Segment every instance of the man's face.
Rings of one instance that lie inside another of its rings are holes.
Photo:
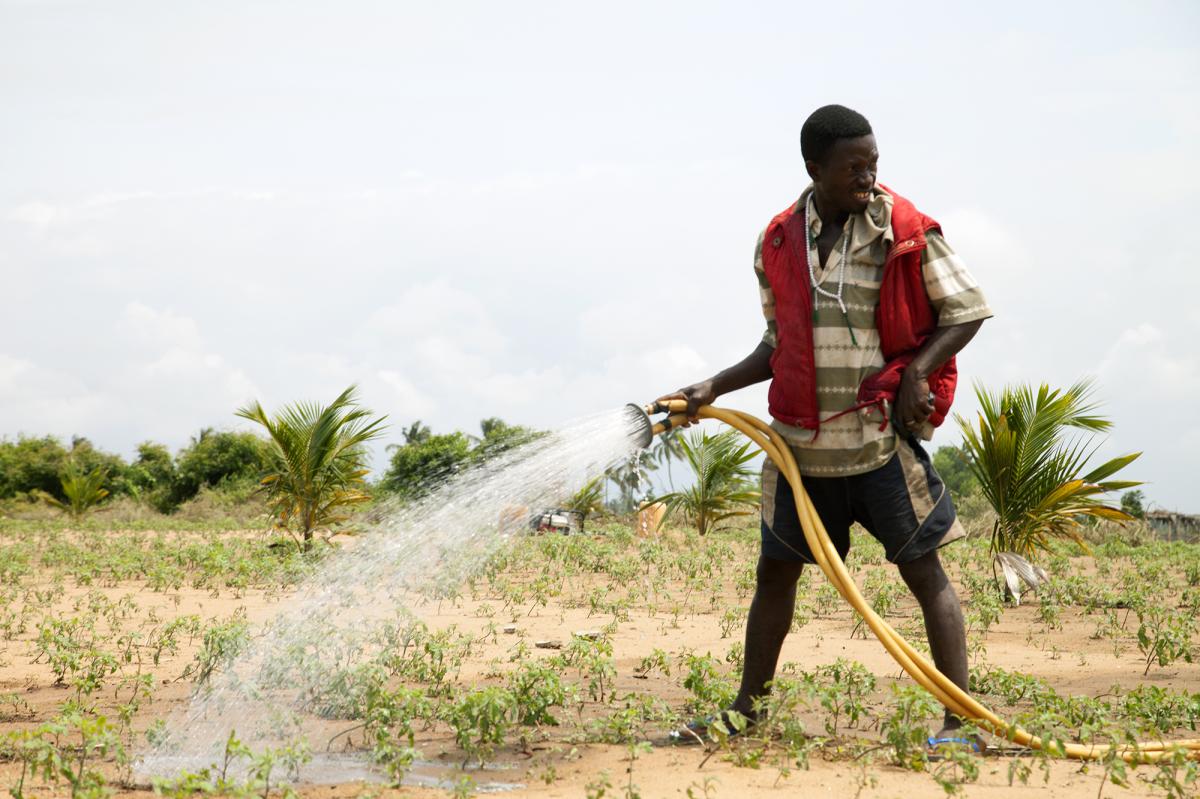
[[[836,214],[841,212],[856,213],[866,210],[875,183],[879,156],[874,136],[870,134],[856,138],[837,140],[824,162],[808,161],[806,167],[815,184],[819,202],[823,205],[822,212]]]

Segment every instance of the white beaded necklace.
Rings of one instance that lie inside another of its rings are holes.
[[[853,229],[853,217],[850,217],[850,223],[843,233],[843,242],[839,267],[837,288],[836,293],[824,289],[818,282],[814,266],[812,253],[816,246],[816,242],[812,234],[809,215],[810,198],[805,204],[806,260],[812,287],[817,294],[836,301],[846,323],[853,345],[857,346],[856,338],[848,317],[848,312],[843,297],[844,282],[848,251],[848,247]],[[817,310],[816,305],[816,296],[813,300],[813,314],[815,323]]]

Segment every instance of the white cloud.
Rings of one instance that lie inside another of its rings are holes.
[[[87,335],[113,342],[123,355],[123,360],[95,369],[80,370],[65,351],[62,366],[42,365],[21,357],[0,353],[0,417],[15,421],[3,432],[50,433],[63,437],[86,435],[107,446],[105,431],[122,430],[131,438],[123,442],[125,451],[144,438],[156,438],[178,446],[197,428],[232,421],[231,410],[255,396],[258,390],[245,372],[208,346],[195,320],[174,312],[131,301],[106,330],[91,330]],[[87,350],[89,342],[76,341],[82,352]]]
[[[1006,283],[1027,280],[1033,266],[1027,238],[1022,236],[993,213],[979,208],[959,208],[939,216],[947,241],[963,258],[973,273],[986,272],[990,281],[1002,280]]]
[[[1154,324],[1144,323],[1126,329],[1119,334],[1100,362],[1097,370],[1104,410],[1115,423],[1110,439],[1102,452],[1109,457],[1122,452],[1141,451],[1145,453],[1128,471],[1132,479],[1150,480],[1144,491],[1158,504],[1183,510],[1194,509],[1194,475],[1191,467],[1200,444],[1200,415],[1196,414],[1197,398],[1200,394],[1200,360],[1190,347],[1180,347],[1164,328]]]
[[[0,353],[0,418],[12,420],[0,435],[22,433],[30,435],[52,434],[65,437],[75,434],[86,434],[100,419],[108,404],[103,396],[89,390],[87,386],[64,369],[41,365],[4,353]]]
[[[197,410],[215,406],[231,407],[246,401],[257,393],[254,384],[242,370],[227,363],[225,358],[207,345],[195,320],[168,309],[155,309],[138,302],[128,303],[115,327],[132,350],[142,352],[142,357],[129,363],[125,375],[127,387],[174,397],[174,402],[168,407],[177,412],[185,408]]]
[[[59,216],[59,210],[54,206],[45,202],[29,202],[13,208],[8,215],[9,220],[28,225],[35,234],[43,234]]]
[[[0,388],[6,393],[15,391],[18,379],[24,374],[29,372],[33,367],[30,362],[0,353]]]
[[[505,348],[506,338],[494,323],[488,305],[478,297],[443,280],[410,285],[393,301],[374,310],[363,325],[363,332],[373,338],[376,345],[386,349],[400,351],[425,344],[431,359],[450,358],[461,352],[495,352]]]
[[[1200,395],[1200,359],[1190,350],[1185,353],[1176,353],[1171,338],[1162,328],[1150,323],[1142,323],[1121,333],[1100,363],[1098,375],[1115,390],[1126,391],[1133,395],[1158,404],[1179,405],[1180,409],[1195,406]],[[1196,416],[1195,423],[1200,428],[1200,416]]]
[[[397,409],[398,413],[404,418],[419,418],[427,415],[434,410],[435,405],[431,397],[419,390],[416,385],[394,370],[381,369],[376,372],[376,377],[394,392],[394,401],[388,405]]]

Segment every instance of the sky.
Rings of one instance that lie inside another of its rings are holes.
[[[350,383],[392,426],[375,459],[417,418],[439,432],[476,429],[484,416],[545,428],[629,401],[644,402],[731,365],[755,347],[763,328],[751,258],[758,232],[806,186],[798,130],[814,107],[837,101],[870,118],[881,150],[880,179],[936,218],[983,288],[996,314],[960,358],[959,413],[974,416],[973,382],[1066,385],[1090,375],[1113,429],[1096,457],[1145,452],[1128,470],[1154,506],[1200,513],[1200,302],[1193,236],[1200,162],[1200,6],[1192,2],[933,3],[559,2],[225,2],[0,0],[0,435],[80,435],[127,457],[148,438],[178,448],[203,427],[243,429],[233,411],[256,398],[270,410],[296,400],[330,401]],[[721,403],[766,415],[765,385],[723,397]],[[936,434],[934,446],[961,439],[952,421]]]

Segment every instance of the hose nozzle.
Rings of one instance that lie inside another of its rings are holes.
[[[687,400],[669,400],[665,402],[657,400],[642,406],[632,403],[625,406],[633,424],[638,425],[634,436],[642,448],[649,447],[655,436],[687,423]],[[651,420],[651,416],[660,413],[670,414],[656,422]]]

